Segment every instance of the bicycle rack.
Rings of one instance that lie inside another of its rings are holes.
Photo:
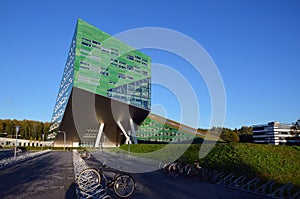
[[[201,172],[202,176],[212,182],[220,185],[229,186],[236,189],[248,191],[253,193],[262,194],[269,197],[273,198],[288,199],[300,199],[300,190],[299,190],[294,193],[292,193],[293,184],[290,182],[274,190],[274,185],[277,183],[273,181],[268,181],[260,185],[261,179],[257,177],[255,177],[248,181],[246,181],[246,176],[244,175],[237,177],[232,173],[226,175],[224,172],[219,172],[215,170],[211,170],[204,168],[202,168]]]
[[[223,178],[217,182],[217,184],[221,184],[226,185],[227,184],[231,184],[233,179],[235,178],[235,175],[232,173],[228,175]]]
[[[224,177],[225,173],[224,172],[220,172],[218,173],[212,177],[211,181],[213,182],[217,182]]]
[[[243,175],[241,176],[236,179],[231,183],[228,185],[230,186],[238,188],[242,187],[244,184],[244,180],[245,182],[246,177],[247,176]]]
[[[298,191],[290,198],[295,199],[299,199],[300,197],[300,190]]]
[[[278,188],[270,194],[268,194],[268,196],[272,196],[276,197],[283,198],[286,196],[287,197],[291,197],[291,189],[293,188],[293,184],[290,182]],[[286,193],[288,194],[283,194]]]
[[[84,169],[88,168],[88,166],[85,161],[81,158],[77,150],[73,150],[73,160],[74,170],[75,180],[77,184],[76,188],[77,198],[80,199],[88,199],[92,198],[103,199],[111,199],[111,196],[108,195],[106,191],[102,186],[102,185],[97,182],[94,182],[88,174],[85,176],[80,176],[84,178],[82,178],[80,183],[81,187],[78,186],[78,179],[79,175]]]
[[[202,178],[203,177],[208,179],[209,177],[209,172],[211,171],[205,168],[202,168],[201,171]]]
[[[249,181],[245,184],[244,185],[242,188],[246,190],[250,190],[248,191],[255,190],[257,186],[257,185],[260,180],[258,177],[257,177],[253,178],[253,179]]]
[[[78,198],[81,199],[91,198],[95,198],[99,199],[98,198],[102,199],[106,198],[107,199],[109,198],[110,199],[111,197],[107,195],[106,190],[102,189],[95,189],[97,190],[88,191],[84,191],[80,190],[77,195],[78,195]]]
[[[275,183],[274,181],[269,181],[263,184],[259,187],[255,189],[255,192],[259,192],[263,194],[271,193],[273,189],[273,187]]]

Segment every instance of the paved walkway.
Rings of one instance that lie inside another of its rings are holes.
[[[73,165],[72,162],[72,152],[53,151],[49,153],[4,169],[0,171],[0,198],[3,199],[65,199],[74,199],[75,197]]]

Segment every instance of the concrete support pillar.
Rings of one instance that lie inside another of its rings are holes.
[[[135,128],[134,123],[131,117],[129,123],[130,121],[130,125],[133,138],[134,144],[138,144],[137,139]]]
[[[128,134],[125,130],[123,126],[120,121],[117,121],[117,123],[119,127],[124,135],[126,139],[125,143],[128,144],[132,144],[130,137],[130,135],[128,135]]]
[[[94,145],[95,149],[97,147],[101,147],[102,149],[102,145],[103,145],[101,141],[101,139],[103,132],[104,127],[104,123],[101,123],[99,127],[99,130],[96,138],[95,147]]]

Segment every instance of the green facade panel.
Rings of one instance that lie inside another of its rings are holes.
[[[150,111],[151,104],[150,95],[151,60],[150,57],[139,51],[134,49],[128,45],[112,37],[106,33],[79,19],[77,25],[76,48],[76,55],[74,71],[74,86],[94,93],[130,104]]]
[[[163,123],[156,120],[151,119],[151,117],[147,117],[143,122],[138,128],[136,132],[137,138],[138,141],[159,142],[167,143],[168,142],[182,142],[191,140],[195,139],[195,135],[193,134],[189,134],[171,126],[166,123]]]

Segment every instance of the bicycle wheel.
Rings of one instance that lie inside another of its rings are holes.
[[[79,189],[86,192],[95,190],[96,189],[101,185],[101,176],[97,170],[92,168],[88,168],[84,170],[79,174],[79,176],[77,182]]]
[[[114,192],[116,195],[123,198],[128,197],[135,191],[135,182],[132,176],[131,176],[127,174],[122,174],[118,176],[114,179],[114,187],[113,185]]]
[[[175,177],[178,176],[181,168],[179,164],[177,163],[172,163],[169,167],[169,169],[168,167],[169,173],[170,175]]]

